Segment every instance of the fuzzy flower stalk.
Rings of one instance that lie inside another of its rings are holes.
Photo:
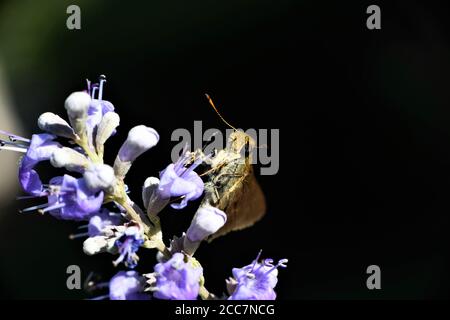
[[[80,223],[77,233],[70,235],[70,239],[83,239],[82,249],[87,255],[108,254],[113,256],[111,268],[120,268],[109,281],[97,284],[92,287],[108,292],[93,299],[129,300],[165,299],[170,300],[219,299],[205,288],[204,268],[194,256],[203,241],[207,240],[227,224],[228,214],[211,204],[202,204],[195,210],[188,209],[205,193],[204,174],[200,173],[203,165],[210,163],[201,151],[191,152],[185,148],[177,161],[169,164],[163,169],[143,181],[142,192],[143,210],[131,197],[130,190],[126,183],[127,175],[140,173],[131,171],[133,163],[145,160],[143,155],[148,151],[150,158],[161,137],[155,129],[143,124],[132,127],[128,132],[125,141],[115,141],[111,146],[118,145],[114,162],[107,163],[104,156],[108,141],[114,139],[120,124],[120,117],[112,103],[104,99],[106,77],[102,75],[96,83],[87,82],[86,90],[70,93],[64,102],[65,115],[46,112],[37,117],[37,125],[41,131],[25,138],[0,129],[0,150],[22,153],[17,172],[18,182],[25,194],[17,198],[34,200],[34,205],[20,210],[21,214],[36,212],[62,220],[70,220]],[[225,282],[229,294],[221,298],[234,300],[261,299],[267,300],[276,298],[275,288],[278,280],[278,268],[286,267],[287,259],[282,259],[275,265],[271,259],[259,261],[259,256],[250,265],[232,270],[233,277]],[[162,213],[168,207],[176,211],[175,215],[188,214],[180,211],[192,211],[192,220],[181,237],[173,236],[169,246],[164,244],[161,223]],[[140,256],[150,250],[156,250],[157,263],[153,266],[141,266],[148,271],[144,274],[134,270],[140,263]],[[48,179],[43,179],[40,173],[43,163],[58,170]]]

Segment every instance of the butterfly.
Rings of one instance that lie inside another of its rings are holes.
[[[200,206],[205,205],[210,205],[219,209],[225,212],[227,216],[227,221],[225,225],[215,233],[208,238],[209,242],[232,231],[240,230],[251,226],[263,217],[266,212],[266,203],[264,194],[255,176],[252,164],[252,151],[256,146],[255,140],[249,135],[244,132],[233,127],[221,116],[210,97],[207,95],[210,104],[214,108],[221,119],[235,131],[229,135],[227,147],[217,152],[206,162],[211,166],[207,173],[208,179],[205,185],[205,195]]]

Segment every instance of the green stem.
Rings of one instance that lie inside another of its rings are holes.
[[[86,137],[74,141],[81,147],[88,157],[90,159],[95,163],[101,163],[103,162],[102,157],[100,157],[97,153],[92,151],[90,148]]]
[[[143,226],[145,234],[146,234],[150,231],[150,227],[142,221],[141,216],[137,213],[129,202],[125,200],[121,200],[123,201],[118,201],[120,205],[124,207],[131,220],[133,220]]]
[[[157,244],[157,250],[163,254],[167,259],[169,259],[171,258],[172,254],[166,246],[162,241],[159,241]]]
[[[137,222],[144,227],[144,231],[147,236],[151,239],[153,235],[154,235],[161,231],[160,223],[158,217],[153,217],[157,219],[151,219],[151,223],[148,217],[144,213],[140,207],[135,204],[127,195],[126,198],[119,202],[126,210],[130,217],[132,219]],[[162,253],[166,258],[171,258],[171,253],[166,246],[162,240],[158,240],[156,243],[156,249]]]

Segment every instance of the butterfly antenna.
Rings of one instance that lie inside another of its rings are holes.
[[[237,129],[225,120],[216,107],[213,102],[211,98],[208,94],[205,94],[205,95],[208,100],[208,101],[215,111],[222,121],[231,128],[237,131]]]

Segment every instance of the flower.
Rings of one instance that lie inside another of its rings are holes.
[[[183,248],[186,253],[193,255],[199,246],[201,241],[218,231],[227,221],[227,217],[225,213],[221,210],[217,208],[207,205],[199,208],[194,216],[190,226],[187,231],[183,243]]]
[[[86,117],[89,106],[91,103],[91,98],[89,94],[83,91],[74,92],[67,97],[65,103],[65,107],[67,111],[68,115],[70,119],[74,120]]]
[[[72,127],[63,119],[59,116],[55,114],[50,112],[46,112],[41,115],[38,119],[38,125],[40,129],[47,132],[58,136],[67,138],[72,139],[77,139],[76,135]]]
[[[59,168],[64,168],[69,171],[78,172],[83,172],[89,165],[89,160],[81,153],[73,149],[65,147],[63,147],[55,150],[52,154],[50,158],[50,162],[54,167]]]
[[[44,133],[42,134],[35,134],[33,135],[29,146],[25,155],[22,159],[19,168],[19,181],[24,191],[32,195],[39,196],[43,194],[43,185],[37,172],[33,169],[40,161],[49,160],[55,150],[62,147],[58,142],[52,141],[57,137],[53,135]]]
[[[217,208],[210,206],[205,206],[198,209],[186,233],[188,239],[195,242],[200,241],[219,230],[225,223],[227,221],[227,217],[225,213],[221,210]]]
[[[103,117],[108,113],[114,113],[114,107],[112,103],[108,101],[99,99],[92,99],[88,109],[88,112],[86,124],[86,128],[89,141],[90,145],[94,145],[95,139],[94,135],[96,134],[96,130],[102,121]],[[110,137],[108,136],[105,140]],[[110,133],[113,134],[113,132]]]
[[[122,145],[116,158],[114,165],[114,170],[118,178],[122,179],[125,177],[131,166],[133,161],[140,155],[151,148],[155,146],[159,141],[159,136],[157,132],[153,128],[147,127],[143,125],[139,125],[131,129],[128,134],[126,141]]]
[[[133,268],[137,265],[138,257],[136,253],[141,245],[145,242],[141,231],[139,225],[130,225],[125,231],[122,236],[115,241],[115,245],[118,249],[120,256],[112,263],[116,266],[120,263],[124,261],[125,266],[129,268]]]
[[[147,127],[143,125],[133,127],[129,132],[126,140],[120,148],[118,156],[122,162],[130,162],[134,161],[137,157],[157,144],[159,140],[159,136],[157,132],[153,128]]]
[[[98,191],[102,190],[105,191],[109,191],[113,189],[116,183],[116,179],[115,177],[113,168],[111,166],[104,164],[92,164],[86,169],[83,176],[85,180],[87,185],[91,190]]]
[[[66,220],[85,220],[90,218],[95,213],[99,211],[103,201],[104,194],[102,191],[96,193],[88,188],[84,179],[77,179],[69,175],[65,175],[62,177],[53,178],[50,182],[51,185],[48,197],[48,206],[41,212],[48,212],[54,217]]]
[[[86,122],[88,114],[88,109],[91,103],[91,98],[89,94],[85,92],[74,92],[66,99],[65,103],[65,107],[72,127],[77,135],[81,138],[86,137]]]
[[[185,261],[185,255],[181,253],[175,253],[170,260],[166,262],[158,263],[154,268],[155,273],[152,275],[155,277],[155,281],[151,290],[154,291],[154,297],[159,299],[176,300],[195,300],[199,294],[200,282],[203,272],[201,266],[195,266],[193,258],[186,257],[187,261]]]
[[[88,109],[87,118],[87,128],[92,132],[100,123],[104,115],[109,112],[113,112],[115,109],[112,103],[108,101],[99,99],[92,99]]]
[[[200,158],[190,164],[191,160],[191,153],[186,152],[178,159],[176,163],[169,164],[166,169],[160,172],[160,182],[157,195],[163,199],[168,199],[172,197],[183,197],[180,203],[174,203],[170,205],[176,209],[181,209],[187,206],[188,201],[192,201],[198,199],[202,194],[204,190],[204,184],[202,180],[194,170],[203,160]]]
[[[153,177],[148,177],[145,181],[142,190],[142,197],[144,205],[149,215],[154,216],[164,209],[166,205],[170,202],[170,198],[162,198],[159,193],[158,190],[160,182],[159,178]]]
[[[282,259],[275,265],[272,264],[274,260],[270,259],[266,259],[261,263],[257,263],[261,253],[260,253],[253,263],[242,268],[234,268],[232,272],[233,274],[233,278],[227,282],[230,294],[229,300],[275,300],[276,296],[274,289],[277,283],[278,267],[287,267],[288,259]]]
[[[118,114],[114,112],[106,112],[97,127],[97,131],[95,139],[95,146],[98,153],[102,156],[104,152],[104,144],[109,137],[115,134],[116,130],[120,123],[120,118]]]
[[[150,298],[147,294],[143,293],[144,289],[145,282],[145,278],[137,273],[136,271],[120,271],[110,280],[109,285],[109,296],[110,300],[146,300]]]
[[[119,225],[122,219],[121,215],[116,213],[111,212],[106,209],[102,209],[101,211],[93,215],[89,220],[88,227],[88,231],[87,235],[90,237],[94,237],[102,234],[104,229],[109,226]]]
[[[86,131],[88,144],[90,148],[95,149],[103,156],[103,145],[110,136],[115,134],[117,126],[119,125],[120,119],[117,113],[114,112],[115,109],[112,103],[103,99],[103,95],[104,83],[106,83],[106,76],[100,75],[99,83],[91,84],[89,80],[87,80],[88,87],[87,91],[91,98],[89,106],[87,110],[86,125]],[[96,92],[98,90],[97,98],[95,98]]]

